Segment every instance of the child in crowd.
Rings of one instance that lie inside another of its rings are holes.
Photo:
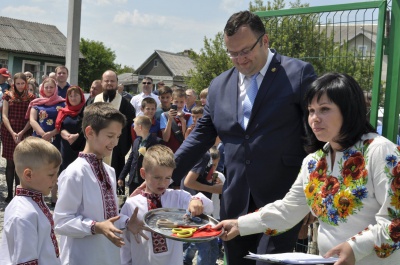
[[[203,108],[206,104],[208,92],[208,88],[206,88],[202,90],[199,95],[202,107],[203,105]]]
[[[0,247],[0,264],[50,264],[55,265],[60,264],[58,245],[54,231],[54,224],[51,212],[45,202],[43,197],[49,194],[52,188],[56,184],[60,164],[62,159],[58,150],[50,143],[42,139],[35,137],[28,137],[16,146],[13,156],[16,171],[20,179],[20,186],[17,186],[16,195],[7,207],[4,216],[4,225],[2,235],[2,241]]]
[[[119,177],[118,182],[119,187],[124,188],[124,181],[127,174],[129,173],[129,179],[127,183],[129,187],[129,195],[138,187],[143,183],[143,179],[140,176],[140,169],[142,165],[144,153],[142,151],[146,150],[150,147],[157,144],[163,143],[162,139],[150,133],[152,123],[149,117],[145,116],[139,116],[134,119],[134,129],[135,133],[138,137],[134,140],[132,149],[128,159]],[[145,100],[155,100],[150,98],[145,98],[142,102],[142,105]]]
[[[198,120],[201,118],[202,118],[204,110],[203,106],[194,106],[191,111],[192,114],[191,114],[193,122],[187,129],[185,135],[185,140],[189,135],[194,129],[196,125]]]
[[[213,194],[217,195],[222,193],[223,181],[225,179],[221,173],[214,172],[219,160],[219,153],[216,147],[212,147],[195,166],[195,167],[191,169],[187,176],[183,180],[185,186],[180,188],[187,190],[192,194],[203,190],[205,197],[206,195],[210,200]],[[218,239],[214,239],[210,241],[199,243],[185,243],[184,248],[185,249],[184,256],[184,265],[191,265],[197,249],[198,250],[197,263],[199,265],[215,264],[219,254]]]
[[[167,112],[170,110],[172,99],[172,89],[168,86],[163,86],[158,89],[159,94],[159,99],[161,103],[161,105],[157,108],[156,112],[155,117],[158,121],[160,121],[161,115],[163,112]]]
[[[212,202],[202,194],[200,193],[193,197],[185,191],[168,189],[171,181],[172,173],[175,167],[174,155],[171,149],[165,146],[159,145],[155,145],[147,150],[144,156],[143,162],[143,166],[140,170],[141,177],[145,180],[146,186],[140,195],[129,198],[121,209],[121,213],[130,215],[136,207],[139,207],[138,217],[143,219],[143,215],[150,210],[163,207],[166,208],[187,208],[194,215],[198,215],[204,212],[207,213],[212,213]],[[130,232],[126,231],[124,233],[126,245],[121,248],[121,264],[126,264],[157,265],[182,264],[182,242],[167,239],[159,234],[153,233],[149,241],[140,240],[136,241]],[[149,236],[151,234],[144,232]]]
[[[86,139],[85,150],[79,154],[78,158],[63,171],[59,178],[59,199],[54,212],[55,230],[60,236],[61,260],[62,264],[120,264],[119,248],[124,244],[123,239],[117,235],[122,233],[121,229],[127,228],[138,237],[138,233],[147,238],[140,229],[146,229],[141,221],[136,218],[137,210],[130,217],[123,215],[118,216],[118,209],[114,169],[107,165],[102,160],[105,156],[109,156],[116,145],[126,122],[125,115],[113,108],[110,103],[92,103],[85,109],[82,122],[82,129]]]
[[[141,105],[141,111],[145,116],[149,117],[152,123],[151,122],[150,133],[154,136],[158,136],[160,132],[160,121],[155,118],[155,114],[157,106],[157,103],[153,98],[149,97],[143,99]],[[134,128],[134,122],[131,127],[132,143],[134,142],[137,136],[135,131]]]
[[[164,112],[161,116],[160,125],[163,140],[165,141],[167,146],[171,148],[174,153],[183,142],[185,133],[187,128],[190,127],[193,121],[190,113],[183,112],[183,109],[185,104],[186,94],[184,90],[180,88],[178,88],[172,92],[172,101],[173,105],[176,105],[176,109],[171,108],[168,112]]]

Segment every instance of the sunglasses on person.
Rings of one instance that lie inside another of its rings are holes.
[[[153,83],[150,82],[142,82],[142,84],[147,85],[145,84],[149,85]]]

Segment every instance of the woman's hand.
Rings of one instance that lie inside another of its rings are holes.
[[[70,145],[71,145],[76,141],[79,136],[78,132],[77,134],[69,134],[66,140],[67,140]]]
[[[52,142],[53,135],[52,132],[46,132],[41,136],[42,138],[43,139],[49,142]]]
[[[231,220],[226,220],[222,221],[213,228],[219,230],[223,228],[224,228],[224,232],[220,237],[222,240],[227,241],[232,239],[240,234],[238,227],[238,220],[236,219],[229,219]]]
[[[338,261],[333,264],[336,265],[354,265],[355,263],[355,256],[353,251],[349,243],[347,241],[336,246],[328,251],[324,256],[324,258],[332,257],[333,256],[337,256],[339,257]]]

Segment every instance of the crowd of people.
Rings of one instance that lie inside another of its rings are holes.
[[[224,29],[224,42],[234,67],[216,77],[207,88],[199,93],[199,101],[195,90],[166,86],[161,80],[155,91],[152,77],[144,77],[141,84],[142,92],[134,96],[124,91],[115,71],[109,70],[91,84],[89,99],[85,100],[82,88],[68,83],[68,69],[61,65],[38,86],[30,72],[11,74],[4,68],[0,68],[0,85],[2,89],[2,115],[1,138],[6,166],[7,197],[0,260],[1,264],[191,264],[197,250],[197,265],[215,265],[222,242],[216,238],[207,242],[181,243],[152,232],[142,221],[144,214],[155,208],[186,208],[194,215],[209,214],[222,221],[212,229],[221,232],[227,264],[257,264],[254,260],[244,258],[250,251],[259,254],[292,252],[301,228],[314,218],[319,221],[318,244],[320,253],[326,257],[337,256],[336,265],[395,264],[400,257],[400,148],[377,133],[368,120],[363,90],[351,76],[343,73],[327,73],[317,77],[311,64],[282,55],[269,47],[269,40],[263,23],[257,15],[244,11],[231,15]],[[130,196],[120,209],[117,195],[124,195],[127,187]],[[43,200],[50,192],[54,217]]]

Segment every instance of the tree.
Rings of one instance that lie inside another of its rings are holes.
[[[134,73],[135,69],[134,70],[133,66],[130,66],[124,65],[123,68],[121,64],[117,64],[119,65],[116,65],[116,71],[117,75],[119,75],[123,73]]]
[[[188,54],[194,61],[196,68],[195,70],[190,70],[188,75],[192,77],[190,77],[185,80],[189,87],[193,88],[198,92],[205,88],[209,86],[210,82],[217,76],[223,72],[227,70],[233,66],[231,61],[227,54],[222,31],[216,34],[215,39],[211,39],[204,38],[204,48],[201,49],[199,54],[192,52]]]
[[[105,46],[102,42],[89,40],[87,39],[81,38],[80,45],[80,52],[86,57],[80,61],[79,70],[79,84],[83,89],[87,91],[90,87],[93,81],[101,78],[103,72],[109,69],[116,69],[119,67],[114,62],[116,58],[115,52]]]

